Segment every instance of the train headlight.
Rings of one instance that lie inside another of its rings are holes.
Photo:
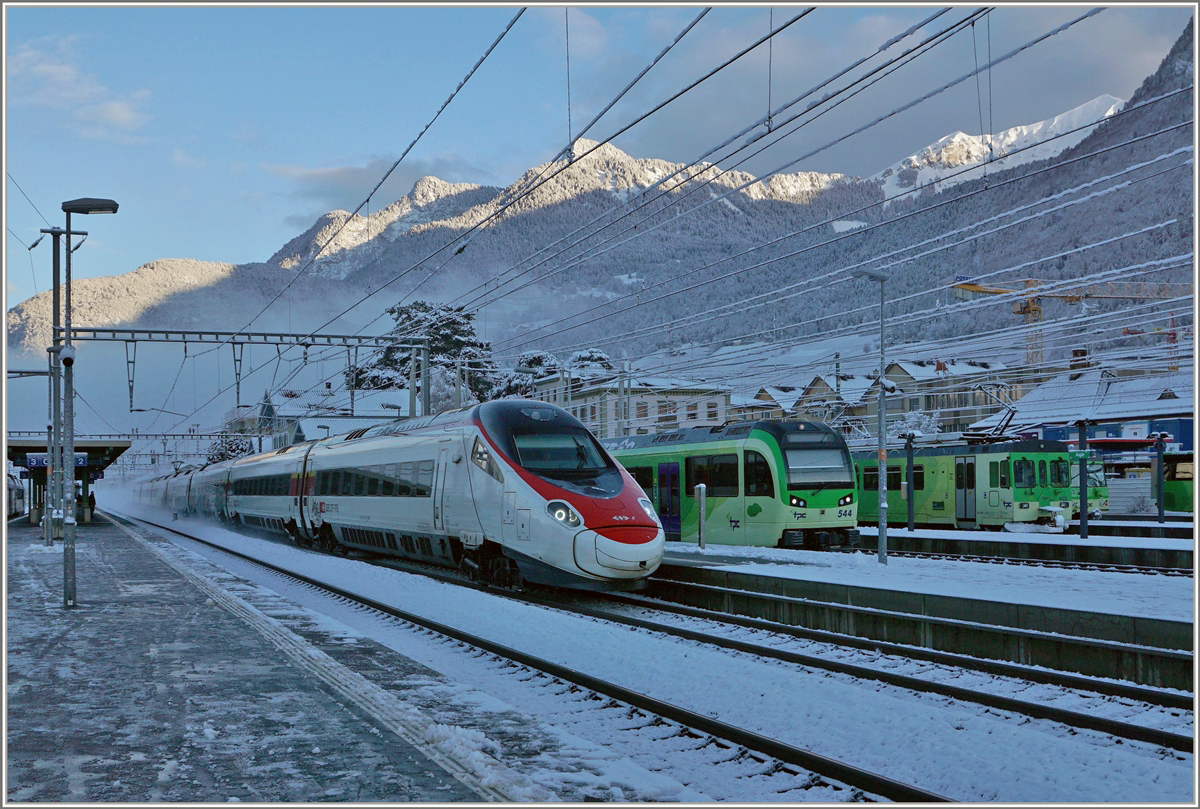
[[[574,529],[582,526],[582,520],[579,516],[567,503],[560,501],[551,501],[547,506],[547,511],[549,515],[566,527]]]
[[[838,504],[840,506],[847,506],[853,503],[854,499],[853,493],[851,493],[839,499]]]
[[[651,502],[647,499],[639,499],[638,501],[641,506],[647,515],[658,524],[658,519],[657,514]]]
[[[794,495],[790,496],[790,505],[794,507],[806,508],[808,503],[802,498],[801,498]]]

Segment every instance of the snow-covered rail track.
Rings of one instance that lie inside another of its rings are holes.
[[[812,633],[773,623],[666,604],[634,596],[610,594],[603,597],[612,603],[636,607],[636,615],[586,607],[554,598],[535,600],[569,611],[740,652],[883,683],[923,693],[936,694],[1035,719],[1048,720],[1076,728],[1094,730],[1118,739],[1138,740],[1178,751],[1192,751],[1194,744],[1193,736],[1099,715],[1116,698],[1127,713],[1135,704],[1145,714],[1163,713],[1191,717],[1192,696],[1119,683],[1097,680],[1011,664],[996,664],[956,655],[926,655],[923,651],[886,643],[892,659],[879,661],[880,644],[870,644],[872,664],[845,662],[827,653],[823,655],[783,649],[773,645],[797,637],[812,637]],[[985,690],[1002,676],[1004,681],[1001,685],[1018,690],[1032,682],[1059,687],[1073,699],[1088,700],[1088,694],[1111,699],[1095,699],[1089,713],[1059,708],[1038,700],[1019,699]],[[924,665],[919,676],[900,674],[883,667],[905,659],[910,650],[926,660],[938,658],[940,673]],[[655,611],[703,619],[712,626],[709,631],[701,631],[665,621],[646,619],[646,614]],[[961,677],[964,668],[989,672],[975,687],[963,687],[938,680]],[[750,628],[765,636],[756,642],[729,637],[728,627]],[[827,633],[821,633],[823,641],[831,641]],[[866,649],[861,642],[853,645]]]
[[[495,655],[518,665],[588,690],[637,710],[683,726],[724,746],[738,747],[774,759],[780,765],[807,770],[817,776],[837,781],[868,796],[906,802],[946,802],[948,798],[920,787],[902,782],[838,759],[822,755],[653,697],[571,668],[369,598],[305,574],[290,570],[178,529],[127,515],[121,515],[122,520],[149,525],[204,545],[353,604],[358,608],[376,611]]]
[[[765,619],[799,628],[855,637],[871,644],[898,642],[910,647],[1028,665],[1190,692],[1193,688],[1192,624],[1187,622],[1093,613],[1066,609],[840,585],[698,567],[664,564],[650,581],[646,595],[662,601],[733,615]]]

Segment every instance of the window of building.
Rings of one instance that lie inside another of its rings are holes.
[[[649,418],[649,406],[647,402],[639,401],[636,405],[636,415],[638,419],[645,419]]]
[[[698,420],[698,403],[688,403],[686,411],[686,416],[687,420]]]
[[[716,421],[719,417],[719,407],[718,402],[711,401],[707,403],[707,418],[711,421]]]

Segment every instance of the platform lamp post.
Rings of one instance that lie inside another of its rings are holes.
[[[81,198],[62,203],[61,209],[65,213],[66,229],[66,240],[64,303],[64,341],[60,357],[64,369],[63,404],[63,449],[64,465],[71,470],[69,480],[66,484],[63,502],[64,524],[64,608],[76,607],[75,540],[76,531],[75,502],[73,371],[75,353],[71,343],[71,221],[71,214],[116,214],[119,204],[109,199]]]
[[[886,421],[885,380],[885,310],[885,283],[891,276],[878,270],[860,269],[851,271],[852,277],[872,279],[879,282],[880,294],[879,319],[880,323],[879,354],[879,390],[877,411],[878,453],[878,489],[879,507],[878,530],[878,562],[887,565],[887,452],[885,426]]]

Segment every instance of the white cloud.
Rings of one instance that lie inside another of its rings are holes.
[[[10,53],[7,64],[8,102],[15,105],[40,106],[71,113],[71,118],[62,122],[83,137],[129,143],[145,142],[146,138],[133,136],[152,118],[143,108],[150,98],[149,90],[141,90],[122,96],[112,91],[94,75],[82,71],[78,65],[78,57],[73,48],[75,38],[56,39],[43,38],[32,43],[22,43]]]
[[[179,148],[175,148],[172,153],[170,158],[172,163],[181,168],[188,169],[200,168],[206,166],[206,161],[191,156]]]

